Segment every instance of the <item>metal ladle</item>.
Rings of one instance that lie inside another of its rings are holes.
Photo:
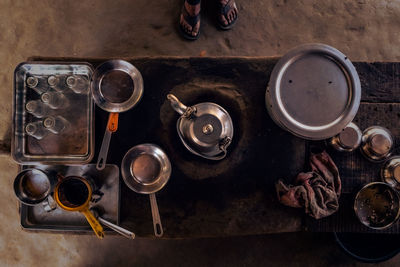
[[[90,209],[93,213],[100,223],[106,226],[125,237],[129,238],[130,239],[135,239],[135,234],[132,232],[106,220],[104,218],[100,217],[98,208],[94,207]]]
[[[152,144],[141,144],[130,149],[123,158],[121,166],[122,176],[125,183],[131,190],[141,194],[149,194],[153,220],[153,224],[155,236],[160,237],[163,235],[163,231],[157,203],[155,193],[162,189],[165,186],[169,179],[171,174],[171,164],[166,154],[159,146]]]

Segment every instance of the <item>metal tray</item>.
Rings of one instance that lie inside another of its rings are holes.
[[[320,140],[335,136],[349,124],[357,113],[361,97],[361,87],[359,78],[355,68],[349,59],[335,48],[322,44],[305,44],[290,51],[281,58],[275,66],[272,72],[266,94],[266,107],[272,119],[282,128],[301,138],[312,140]]]
[[[79,164],[91,162],[94,152],[93,102],[90,92],[90,81],[93,69],[89,63],[71,63],[29,62],[22,63],[16,67],[14,75],[13,115],[12,156],[18,163],[23,164],[41,163],[46,164]],[[48,124],[46,129],[44,122],[47,118],[58,119],[59,130],[55,131]],[[30,123],[36,124],[30,129],[40,129],[40,137],[34,137],[27,133],[26,126]],[[68,86],[69,77],[75,78],[81,82],[78,91],[76,86]],[[35,112],[28,112],[27,104],[30,100],[36,102],[31,107]],[[27,80],[36,79],[33,86]],[[55,82],[51,85],[50,78],[54,78]],[[44,97],[46,92],[46,102]]]
[[[84,166],[72,165],[68,166],[60,165],[27,165],[22,167],[22,169],[31,168],[35,168],[40,169],[49,173],[56,173],[64,176],[89,174],[94,179],[100,190],[104,194],[100,200],[96,203],[91,203],[91,207],[96,207],[100,206],[104,211],[103,218],[119,225],[120,188],[119,173],[119,169],[117,165],[107,164],[104,170],[100,171],[96,170],[96,164],[89,164]],[[72,231],[87,232],[92,232],[92,231],[84,216],[78,212],[71,212],[65,211],[58,207],[54,210],[49,212],[45,211],[43,205],[29,206],[22,204],[20,205],[21,225],[25,230],[38,230],[66,232]]]

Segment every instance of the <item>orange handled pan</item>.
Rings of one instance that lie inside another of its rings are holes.
[[[98,158],[96,167],[99,171],[105,168],[111,136],[113,132],[117,131],[118,127],[118,114],[126,111],[137,105],[143,94],[143,79],[138,69],[128,62],[123,60],[109,60],[97,67],[92,77],[91,86],[92,95],[96,104],[102,109],[110,113],[107,125]]]

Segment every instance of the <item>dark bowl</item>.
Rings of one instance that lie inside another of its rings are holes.
[[[341,248],[349,255],[357,260],[365,262],[374,263],[385,261],[395,256],[400,250],[399,235],[387,234],[346,233],[336,233],[335,231],[334,236],[336,241]]]

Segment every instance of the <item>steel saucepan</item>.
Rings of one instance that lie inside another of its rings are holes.
[[[163,235],[163,231],[157,203],[155,193],[162,189],[165,186],[169,179],[171,174],[171,164],[165,152],[158,146],[154,144],[141,144],[130,149],[125,155],[122,161],[121,168],[122,176],[125,183],[131,190],[141,194],[149,194],[152,212],[154,232],[157,237],[161,237]]]
[[[110,113],[107,125],[98,158],[96,167],[99,171],[105,168],[107,155],[112,133],[116,131],[118,127],[118,114],[126,111],[134,107],[140,100],[143,94],[143,79],[138,69],[128,62],[121,60],[111,60],[103,63],[96,69],[92,77],[91,86],[92,95],[96,104],[102,109]]]

